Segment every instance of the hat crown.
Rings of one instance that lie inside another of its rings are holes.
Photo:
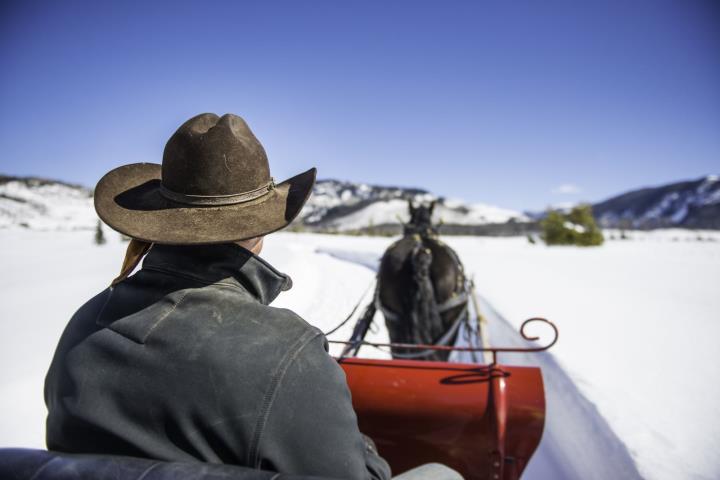
[[[264,149],[243,119],[237,115],[227,114],[220,117],[212,113],[205,113],[196,116],[185,122],[169,139],[164,150],[161,175],[163,188],[183,195],[206,196],[235,195],[253,191],[266,185],[271,181],[268,159]]]

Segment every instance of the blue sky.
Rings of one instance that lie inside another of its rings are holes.
[[[32,1],[4,1],[0,7],[0,173],[58,178],[91,186],[108,170],[124,163],[160,162],[165,141],[184,120],[202,111],[243,115],[268,151],[275,179],[282,179],[316,165],[322,178],[422,187],[442,195],[518,209],[540,209],[549,204],[578,200],[597,201],[628,189],[720,173],[720,4],[713,1],[446,1],[442,2],[330,1],[186,2]]]

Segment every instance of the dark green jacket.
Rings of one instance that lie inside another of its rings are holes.
[[[88,301],[72,318],[62,336],[46,379],[45,398],[48,409],[47,442],[49,449],[68,452],[119,454],[175,461],[197,461],[234,464],[287,473],[358,479],[391,477],[387,464],[367,444],[360,433],[343,371],[328,354],[324,334],[291,311],[267,306],[281,291],[290,288],[292,281],[260,258],[233,244],[187,247],[155,246],[146,257],[140,272]]]

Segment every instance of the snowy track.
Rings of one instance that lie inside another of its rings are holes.
[[[511,365],[536,366],[542,369],[546,400],[546,422],[541,443],[523,477],[528,480],[539,479],[571,480],[576,479],[600,480],[611,479],[637,479],[641,477],[625,445],[612,430],[593,404],[579,390],[567,373],[563,370],[550,352],[540,352],[525,354],[515,353],[499,354],[500,363]],[[515,329],[481,297],[480,308],[488,323],[492,345],[516,347],[529,346],[529,342],[523,340]],[[537,332],[541,337],[544,332]]]
[[[510,365],[535,366],[542,368],[546,397],[546,422],[541,444],[522,478],[529,480],[541,480],[545,479],[562,480],[585,479],[590,480],[621,479],[637,479],[641,477],[625,445],[610,428],[593,404],[583,396],[571,379],[549,352],[524,354],[516,353],[501,354],[500,362]],[[486,300],[478,296],[479,309],[488,322],[491,346],[526,347],[530,345]],[[376,271],[379,258],[376,252],[361,252],[321,247],[315,251]],[[383,320],[379,314],[375,320],[381,324]]]

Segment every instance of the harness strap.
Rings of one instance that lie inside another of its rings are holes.
[[[453,324],[439,340],[432,345],[437,346],[448,346],[451,339],[457,332],[461,324],[464,320],[467,309],[465,309],[458,317]],[[425,357],[437,352],[434,350],[425,350],[411,353],[404,353],[392,352],[393,357],[409,359]]]
[[[458,294],[452,296],[437,307],[439,313],[443,313],[462,304],[467,302],[469,295],[467,291],[463,291]],[[398,320],[400,319],[399,315],[385,307],[381,302],[377,294],[375,298],[377,307],[387,319],[394,320]]]
[[[439,312],[443,313],[462,304],[467,302],[468,298],[468,294],[467,291],[463,291],[458,294],[452,296],[444,302],[437,307]]]
[[[436,346],[446,346],[457,332],[461,324],[465,319],[468,312],[467,303],[465,307],[459,314],[456,319],[450,327],[437,342],[432,344]],[[412,353],[391,353],[394,357],[410,359],[424,357],[435,353],[435,350],[426,350]],[[378,297],[376,304],[378,308],[388,320],[395,321],[401,319],[398,315],[386,309],[379,300]],[[452,298],[442,304],[443,309],[439,311],[445,311],[462,303],[462,302],[455,300],[463,295],[467,300],[467,292],[462,292],[462,294]],[[446,306],[447,303],[451,306]]]

